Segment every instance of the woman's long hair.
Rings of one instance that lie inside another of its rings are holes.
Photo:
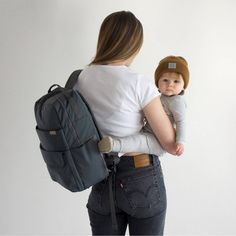
[[[136,18],[134,14],[128,11],[118,11],[120,12],[115,12],[107,16],[104,20],[101,26],[98,39],[96,55],[92,62],[89,64],[108,64],[112,62],[128,59],[139,51],[142,45],[143,41],[143,29],[142,25],[138,19]]]

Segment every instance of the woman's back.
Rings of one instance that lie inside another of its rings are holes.
[[[134,134],[140,131],[143,125],[143,114],[142,109],[154,98],[159,95],[154,85],[143,76],[135,73],[125,65],[91,65],[84,69],[80,76],[75,88],[78,89],[85,98],[89,105],[97,121],[98,126],[103,135],[108,135],[122,137]]]

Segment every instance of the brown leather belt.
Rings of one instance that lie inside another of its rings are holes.
[[[141,155],[132,156],[134,161],[134,164],[135,168],[147,167],[148,166],[151,164],[149,154],[139,154]]]

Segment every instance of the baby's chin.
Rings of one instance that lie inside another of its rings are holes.
[[[163,95],[167,96],[171,96],[178,95],[170,91],[165,91],[167,92],[162,93]]]

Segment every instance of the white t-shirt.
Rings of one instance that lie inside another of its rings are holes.
[[[118,137],[123,137],[135,134],[139,132],[143,125],[143,114],[142,109],[152,100],[158,95],[157,89],[152,82],[142,75],[135,73],[127,66],[101,65],[92,65],[85,68],[80,75],[77,83],[74,88],[79,90],[88,103],[94,115],[101,133],[106,136],[106,135]]]

